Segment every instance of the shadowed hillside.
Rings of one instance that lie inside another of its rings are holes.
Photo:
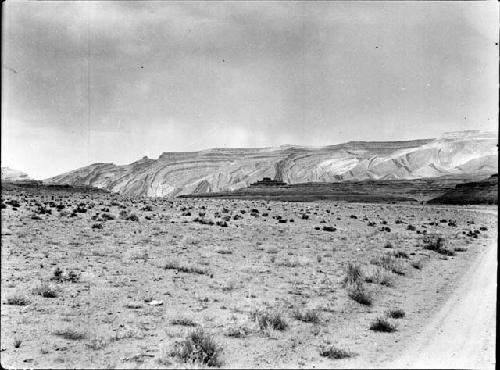
[[[498,173],[489,178],[481,181],[464,183],[465,184],[457,184],[455,188],[448,191],[441,196],[429,201],[430,204],[461,204],[465,205],[470,204],[498,204]]]

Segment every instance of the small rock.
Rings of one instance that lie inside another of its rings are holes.
[[[149,305],[154,306],[158,306],[163,305],[163,302],[161,301],[156,300],[152,300],[152,301],[148,303]]]

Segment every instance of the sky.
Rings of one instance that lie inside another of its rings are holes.
[[[250,1],[246,2],[72,1],[37,2],[3,1],[2,53],[2,165],[26,172],[33,178],[43,179],[97,162],[127,164],[146,156],[157,158],[162,152],[202,150],[215,147],[265,147],[289,144],[312,146],[330,145],[353,140],[381,141],[439,137],[445,132],[472,129],[498,131],[498,2],[292,2]]]

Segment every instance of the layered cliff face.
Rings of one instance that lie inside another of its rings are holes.
[[[497,134],[474,131],[448,133],[437,139],[390,142],[353,142],[317,148],[313,147],[285,146],[274,148],[246,149],[213,149],[197,152],[178,152],[164,153],[157,159],[144,158],[128,165],[119,166],[108,163],[98,163],[45,180],[51,183],[93,186],[128,195],[171,196],[207,192],[226,191],[242,188],[265,177],[269,177],[289,183],[320,182],[332,182],[348,180],[410,179],[458,175],[491,174],[498,171]]]
[[[1,167],[1,180],[4,181],[21,181],[30,180],[29,176],[25,173],[17,170],[12,169],[8,167]]]

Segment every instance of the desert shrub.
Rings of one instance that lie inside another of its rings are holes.
[[[349,358],[355,356],[355,353],[349,351],[338,347],[333,346],[329,346],[331,347],[321,349],[320,351],[320,355],[324,357],[326,357],[330,359],[342,359]]]
[[[434,251],[440,254],[444,255],[451,256],[455,255],[455,252],[450,250],[445,247],[445,239],[442,237],[436,234],[429,234],[423,238],[423,244],[424,242],[423,248],[429,250]]]
[[[352,263],[349,262],[347,266],[346,272],[346,276],[344,279],[343,283],[344,287],[357,284],[362,282],[364,275],[359,265]]]
[[[53,277],[50,279],[59,282],[68,282],[75,283],[79,282],[80,278],[80,275],[74,271],[69,271],[65,274],[64,271],[58,267],[54,270]]]
[[[409,259],[409,256],[405,251],[397,250],[392,253],[392,255],[396,258]]]
[[[67,328],[59,330],[58,330],[54,332],[54,335],[56,335],[68,340],[81,340],[85,338],[86,336],[85,334],[75,329],[71,328]]]
[[[110,220],[114,220],[115,218],[114,216],[108,213],[104,213],[100,215],[100,218],[105,221]]]
[[[416,230],[416,227],[413,225],[409,224],[407,227],[407,230],[414,231]]]
[[[250,315],[251,319],[257,322],[261,331],[269,328],[282,331],[288,327],[288,323],[286,321],[282,316],[281,312],[277,311],[261,310],[255,310]]]
[[[89,342],[85,344],[86,346],[87,347],[93,350],[100,350],[104,348],[108,345],[108,340],[104,339],[106,338],[99,337],[95,337],[97,338],[92,338]]]
[[[333,232],[337,230],[335,227],[329,226],[325,226],[321,229],[323,229],[323,231]]]
[[[28,298],[22,295],[20,295],[16,294],[16,295],[9,296],[7,299],[7,304],[10,305],[15,305],[24,306],[30,304],[30,302]]]
[[[178,358],[185,363],[195,363],[208,366],[209,367],[219,367],[223,364],[221,358],[222,348],[214,340],[211,336],[205,333],[201,327],[199,329],[192,331],[185,340],[177,344],[172,352],[172,355]]]
[[[63,270],[58,267],[57,266],[53,273],[53,278],[52,276],[51,280],[61,281],[63,277]]]
[[[139,217],[135,214],[133,213],[129,215],[129,216],[125,219],[129,221],[133,221],[135,222],[139,221]]]
[[[227,227],[228,225],[226,221],[218,221],[217,220],[216,225],[222,227]]]
[[[370,261],[374,265],[379,266],[387,270],[395,273],[401,275],[405,275],[404,269],[404,265],[400,258],[397,258],[390,254],[386,254],[375,258]]]
[[[5,204],[11,205],[12,207],[16,207],[16,208],[20,207],[20,205],[19,201],[18,201],[14,199],[10,199],[12,200],[5,201]]]
[[[411,262],[411,266],[416,269],[419,270],[421,270],[423,267],[423,261],[421,260],[417,260],[419,261],[415,261]]]
[[[394,319],[399,319],[405,317],[405,311],[401,309],[392,309],[387,312],[387,316]]]
[[[231,328],[226,331],[225,335],[229,337],[236,338],[245,338],[249,335],[251,331],[248,327],[244,326],[239,326],[237,327]]]
[[[95,223],[90,227],[95,230],[96,229],[103,229],[103,225],[100,223]]]
[[[369,291],[366,290],[366,288],[362,282],[347,287],[348,296],[355,301],[363,305],[371,306],[373,303],[373,298]]]
[[[193,220],[193,222],[194,222],[206,225],[210,225],[210,226],[214,225],[214,222],[212,220],[206,219],[202,217],[198,217]]]
[[[45,298],[57,298],[58,294],[58,290],[54,287],[51,285],[46,283],[42,283],[32,291],[35,295],[39,295]]]
[[[312,323],[316,324],[320,322],[320,316],[318,311],[316,310],[306,310],[302,311],[298,310],[294,310],[293,317],[298,320],[301,321],[308,323]]]
[[[388,320],[382,317],[380,317],[370,324],[370,330],[389,333],[396,331],[396,326],[388,321]]]
[[[180,272],[201,274],[210,275],[210,272],[203,268],[197,266],[189,265],[182,264],[177,261],[169,261],[164,265],[164,269],[172,269],[176,270]]]
[[[179,317],[171,320],[170,322],[172,325],[176,325],[190,327],[194,327],[198,326],[198,324],[192,320],[188,318],[184,317]]]
[[[85,207],[85,205],[78,205],[77,208],[73,209],[73,213],[87,213],[87,209],[83,207]]]
[[[371,283],[378,284],[389,287],[393,286],[393,275],[389,272],[381,268],[377,267],[372,273],[367,276],[366,276],[365,280],[367,283]]]

